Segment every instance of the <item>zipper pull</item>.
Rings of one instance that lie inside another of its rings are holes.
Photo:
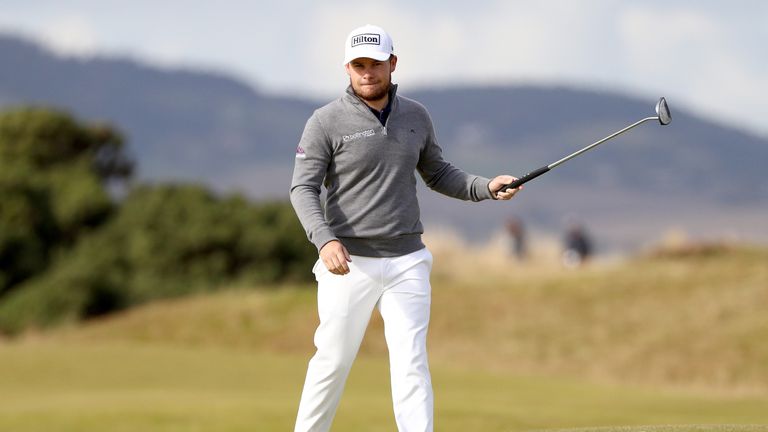
[[[382,134],[385,136],[387,136],[387,129],[385,125],[382,130]]]

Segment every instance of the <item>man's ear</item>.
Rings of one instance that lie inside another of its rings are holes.
[[[347,75],[351,77],[350,72],[350,63],[348,63],[344,65],[346,73],[347,73]]]
[[[390,73],[394,72],[396,68],[397,60],[397,56],[393,55],[391,55],[390,60]]]

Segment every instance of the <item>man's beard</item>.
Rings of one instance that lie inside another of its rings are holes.
[[[383,86],[378,88],[372,93],[364,94],[356,89],[352,82],[350,77],[350,83],[356,95],[365,101],[372,102],[380,101],[385,98],[388,94],[390,90],[391,86],[391,79]]]

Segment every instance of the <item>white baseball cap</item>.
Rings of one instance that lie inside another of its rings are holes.
[[[370,58],[381,61],[387,60],[394,52],[392,40],[390,36],[380,27],[368,24],[354,30],[347,36],[345,47],[344,65],[357,58]]]

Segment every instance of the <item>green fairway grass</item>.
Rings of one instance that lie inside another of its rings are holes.
[[[119,431],[291,431],[308,356],[257,352],[249,350],[161,346],[144,343],[56,343],[49,340],[0,345],[0,430],[17,432],[46,431],[108,432]],[[700,395],[626,386],[607,386],[574,379],[558,379],[495,373],[435,364],[432,369],[436,394],[436,431],[518,431],[572,427],[690,424],[755,424],[765,422],[768,411],[768,396],[743,397]],[[387,363],[384,357],[367,355],[360,358],[354,367],[335,424],[334,431],[395,431],[390,402]]]
[[[623,427],[608,427],[586,428],[537,431],[538,432],[763,432],[768,431],[768,426],[764,425],[673,425],[651,426],[645,426]]]

